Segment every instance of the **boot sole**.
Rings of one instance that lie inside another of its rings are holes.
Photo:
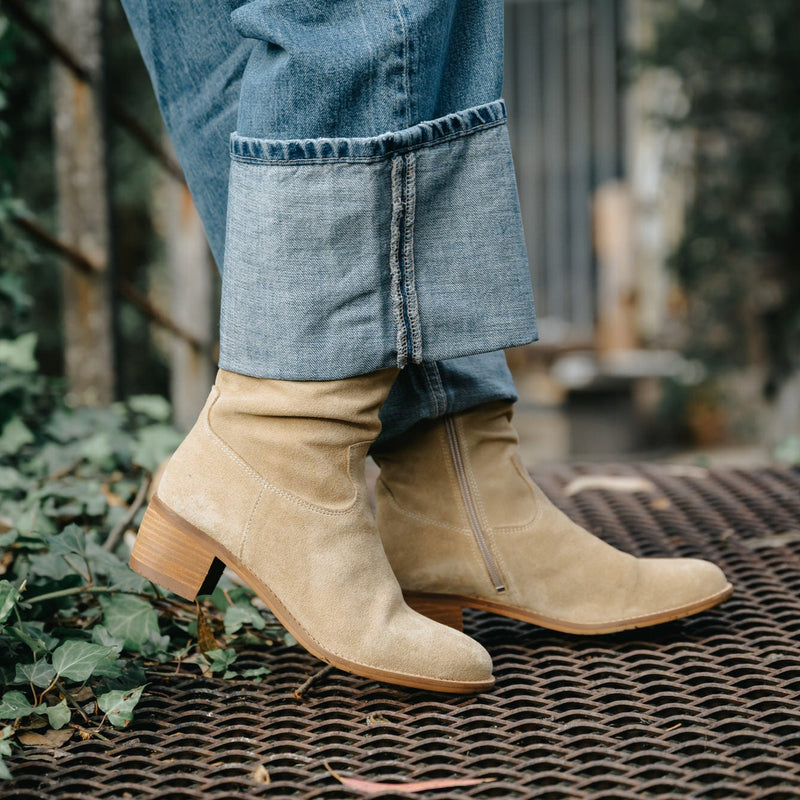
[[[490,681],[472,682],[451,681],[393,672],[353,662],[329,652],[316,642],[270,589],[230,552],[205,533],[171,510],[155,495],[151,500],[139,529],[129,562],[130,568],[147,579],[190,601],[195,601],[197,595],[211,593],[227,564],[266,604],[274,615],[296,640],[315,657],[335,667],[362,677],[417,689],[456,694],[471,694],[487,690],[494,685],[494,677]]]
[[[463,608],[472,608],[523,621],[563,633],[583,635],[593,635],[613,633],[656,625],[680,619],[712,608],[730,597],[734,587],[729,583],[721,591],[693,603],[654,614],[601,623],[582,624],[555,619],[517,607],[489,600],[456,595],[404,592],[404,596],[408,605],[419,613],[463,632]]]

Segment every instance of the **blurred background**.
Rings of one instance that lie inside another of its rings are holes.
[[[800,87],[800,7],[791,0],[507,0],[505,90],[540,326],[541,342],[507,353],[521,394],[517,417],[527,463],[563,460],[674,460],[695,463],[800,462]],[[163,394],[172,400],[175,424],[185,429],[192,423],[214,377],[219,280],[194,209],[162,126],[150,85],[120,6],[113,0],[0,0],[0,361],[35,357],[43,374],[61,377],[70,403],[103,406],[132,394]]]

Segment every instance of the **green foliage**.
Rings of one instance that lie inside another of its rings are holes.
[[[779,461],[796,466],[800,466],[800,436],[790,436],[775,448],[774,457]]]
[[[29,727],[78,730],[82,736],[102,736],[103,726],[122,727],[130,724],[151,672],[168,661],[221,678],[261,679],[269,670],[262,668],[237,671],[236,660],[239,647],[287,640],[274,618],[254,608],[252,592],[229,583],[196,607],[160,591],[127,567],[128,543],[105,547],[111,532],[128,522],[134,501],[151,471],[167,457],[180,438],[168,424],[170,408],[162,398],[143,395],[105,409],[72,409],[65,404],[61,384],[37,373],[34,336],[23,334],[0,340],[0,685],[0,720],[9,722],[0,733],[0,779],[10,774],[1,757],[11,755],[15,735]],[[135,529],[144,511],[140,507],[128,524]]]
[[[653,46],[643,56],[644,63],[677,72],[689,104],[685,117],[664,119],[665,124],[690,130],[694,144],[694,197],[687,214],[685,236],[673,259],[674,270],[687,295],[689,327],[688,354],[703,359],[714,375],[758,363],[767,363],[766,393],[774,392],[787,375],[800,367],[800,270],[796,264],[800,238],[800,83],[800,17],[795,0],[755,0],[651,0],[659,21]]]

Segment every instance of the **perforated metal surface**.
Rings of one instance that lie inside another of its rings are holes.
[[[326,761],[340,773],[379,780],[420,780],[445,777],[495,777],[495,783],[425,793],[436,798],[631,798],[675,796],[694,798],[799,798],[800,782],[800,470],[722,471],[678,476],[665,467],[585,467],[537,472],[542,487],[577,520],[615,544],[641,555],[703,555],[723,565],[737,591],[724,606],[691,619],[633,633],[593,637],[563,636],[478,611],[467,616],[467,628],[493,655],[498,686],[478,697],[449,697],[393,688],[334,671],[311,690],[304,703],[293,698],[293,690],[321,665],[298,648],[247,653],[247,666],[268,665],[274,672],[261,684],[188,678],[154,679],[130,729],[110,734],[111,742],[70,742],[56,757],[34,750],[41,760],[12,758],[13,781],[0,786],[2,798],[222,798],[270,797],[347,798],[361,795],[338,784],[323,766]],[[654,493],[636,495],[590,489],[566,499],[561,490],[579,473],[644,475],[658,487]],[[272,783],[260,785],[248,777],[259,763],[267,768]],[[391,792],[384,797],[421,796]]]

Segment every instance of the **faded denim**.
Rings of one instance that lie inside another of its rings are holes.
[[[516,395],[500,348],[535,339],[531,293],[500,91],[502,75],[502,3],[497,0],[311,0],[255,0],[251,2],[123,0],[146,63],[166,122],[219,263],[224,250],[221,367],[248,374],[295,379],[329,379],[397,364],[405,366],[383,411],[384,438],[399,434],[421,419]],[[231,146],[231,173],[224,150]]]

